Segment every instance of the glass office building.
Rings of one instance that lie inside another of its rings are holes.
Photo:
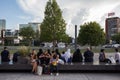
[[[0,19],[0,36],[1,38],[1,34],[2,30],[5,30],[6,26],[6,20],[4,19]]]

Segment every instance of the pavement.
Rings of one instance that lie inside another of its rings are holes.
[[[120,80],[120,73],[61,73],[57,76],[51,75],[53,76],[49,75],[41,75],[41,76],[30,74],[32,73],[0,73],[0,80]]]

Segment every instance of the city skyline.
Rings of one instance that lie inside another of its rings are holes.
[[[105,20],[108,16],[108,13],[115,12],[115,16],[119,17],[120,15],[120,11],[119,9],[120,5],[120,1],[118,0],[91,0],[89,3],[89,0],[56,0],[62,11],[63,17],[65,20],[67,24],[67,31],[66,31],[70,36],[74,36],[74,25],[78,25],[78,26],[84,23],[84,22],[95,21],[99,23],[102,27],[103,29],[105,26]],[[46,2],[49,0],[1,0],[0,5],[0,11],[1,11],[0,15],[0,19],[5,19],[6,21],[6,25],[7,29],[18,29],[18,24],[26,24],[30,22],[42,22],[42,21],[44,17],[44,13]]]

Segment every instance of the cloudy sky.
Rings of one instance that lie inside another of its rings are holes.
[[[105,18],[107,18],[108,13],[115,12],[115,16],[119,17],[120,15],[120,0],[55,0],[59,3],[58,4],[63,12],[63,17],[65,20],[67,24],[67,31],[66,29],[67,34],[68,34],[73,37],[74,35],[74,26],[75,24],[79,26],[85,22],[95,21],[99,23],[102,27],[103,29],[105,25]],[[0,18],[2,19],[6,19],[7,24],[7,28],[11,29],[15,29],[19,27],[16,26],[19,24],[31,22],[42,22],[42,21],[44,17],[44,13],[46,2],[49,0],[0,0]],[[78,29],[79,31],[79,28]]]

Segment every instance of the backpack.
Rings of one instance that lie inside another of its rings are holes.
[[[19,52],[18,54],[17,52],[13,54],[13,62],[17,62],[18,60]]]
[[[115,64],[116,63],[115,59],[111,56],[110,55],[108,59],[110,60],[110,63]]]
[[[104,61],[105,58],[104,57],[103,53],[100,53],[99,57],[99,61]]]

